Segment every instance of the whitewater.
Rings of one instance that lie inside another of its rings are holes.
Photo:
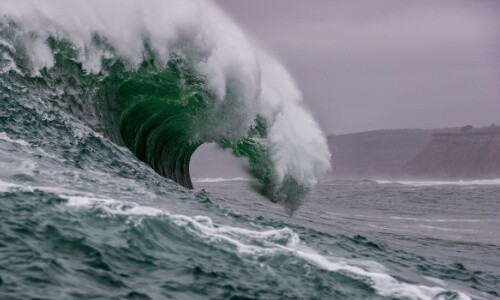
[[[35,1],[3,0],[0,7],[0,299],[77,299],[86,298],[123,299],[247,299],[362,298],[385,299],[462,299],[495,297],[498,278],[490,269],[459,270],[453,264],[388,246],[382,249],[356,232],[329,232],[306,223],[297,224],[291,215],[298,216],[325,186],[320,180],[329,169],[330,154],[323,134],[304,105],[301,93],[284,67],[245,35],[241,29],[213,3],[208,1]],[[190,159],[198,147],[206,143],[214,143],[248,160],[250,180],[194,180],[194,184],[217,185],[202,190],[194,189],[189,172]],[[231,206],[249,197],[247,204],[269,209],[247,211],[245,205]],[[439,271],[423,272],[416,265],[439,266]],[[443,274],[456,271],[463,275],[448,281]],[[475,284],[465,284],[464,273],[474,276]],[[230,195],[206,192],[222,188]]]

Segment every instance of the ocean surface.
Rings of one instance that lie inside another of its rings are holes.
[[[43,134],[3,132],[0,136],[0,299],[345,299],[496,299],[499,295],[499,265],[500,233],[499,202],[500,186],[497,181],[445,183],[421,182],[323,181],[292,217],[282,205],[274,204],[253,190],[251,181],[210,179],[194,181],[195,190],[189,190],[160,176],[126,149],[115,145],[99,135],[68,119]],[[55,129],[66,122],[73,125],[72,139],[58,133]],[[0,120],[6,120],[4,101]]]

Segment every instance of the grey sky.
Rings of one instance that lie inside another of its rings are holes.
[[[342,133],[385,128],[425,128],[467,125],[488,125],[493,122],[500,123],[500,1],[472,0],[468,1],[452,0],[378,0],[275,0],[259,1],[237,0],[217,0],[220,5],[247,33],[284,63],[302,90],[306,103],[323,129],[327,133]]]

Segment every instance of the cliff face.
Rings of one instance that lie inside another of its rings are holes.
[[[402,130],[382,130],[335,136],[329,136],[328,140],[333,159],[332,163],[333,169],[330,177],[339,178],[358,179],[362,178],[393,179],[412,179],[416,178],[435,179],[471,179],[494,178],[500,177],[500,129],[475,129],[468,132],[461,132],[459,128],[445,128],[447,129],[423,130],[406,129]]]
[[[417,177],[425,177],[451,179],[500,178],[500,132],[473,132],[471,133],[449,133],[433,134],[430,141],[422,151],[414,158],[407,163],[405,173]]]

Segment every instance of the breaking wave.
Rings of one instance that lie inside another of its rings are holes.
[[[192,187],[189,171],[190,158],[201,144],[216,142],[221,148],[231,149],[235,156],[248,158],[250,174],[260,183],[259,191],[273,201],[282,202],[291,213],[298,207],[305,196],[329,168],[329,153],[324,136],[312,117],[302,106],[302,96],[286,70],[275,60],[249,41],[235,23],[210,2],[177,0],[117,1],[47,1],[42,4],[37,1],[4,0],[0,4],[0,77],[4,86],[10,89],[9,94],[40,99],[69,113],[120,145],[125,145],[141,160],[147,163],[158,173],[188,188]],[[114,11],[120,6],[120,14]]]

